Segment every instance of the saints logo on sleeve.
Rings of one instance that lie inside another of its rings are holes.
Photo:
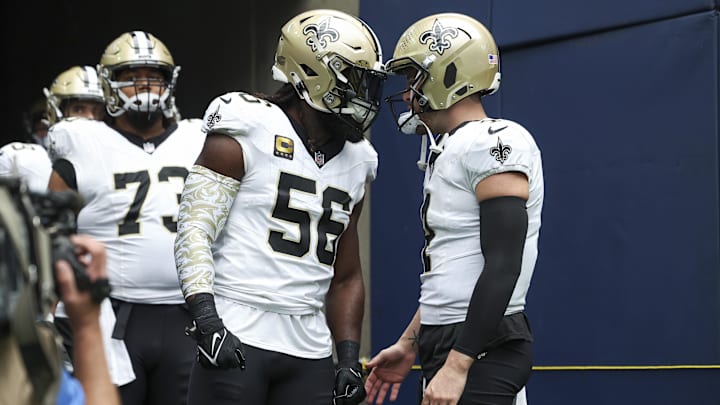
[[[247,133],[250,129],[260,125],[268,118],[267,116],[271,110],[279,108],[267,101],[243,92],[233,92],[224,94],[214,99],[207,108],[203,120],[203,124],[202,131],[207,132],[214,131],[226,133],[232,135]]]

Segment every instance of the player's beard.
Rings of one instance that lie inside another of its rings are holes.
[[[352,143],[357,143],[363,139],[363,135],[357,127],[353,124],[352,120],[347,117],[341,118],[333,114],[328,114],[328,116],[321,120],[321,124],[325,131],[327,131],[333,138],[340,137]]]
[[[146,130],[150,128],[159,120],[163,120],[163,115],[162,111],[158,110],[151,112],[144,112],[134,111],[126,111],[125,115],[129,123],[135,128],[141,131]]]

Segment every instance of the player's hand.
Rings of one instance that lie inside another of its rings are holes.
[[[334,405],[354,405],[358,404],[364,400],[366,396],[361,370],[361,366],[359,363],[351,367],[339,367],[336,369],[335,384],[333,391],[333,401]]]
[[[245,368],[245,357],[243,345],[240,340],[225,327],[216,310],[213,295],[208,293],[200,293],[190,296],[187,300],[190,312],[194,320],[194,326],[186,328],[185,334],[192,337],[198,342],[198,361],[203,367],[213,369],[222,369]]]
[[[436,374],[425,389],[423,395],[422,405],[432,405],[436,404],[451,405],[456,405],[459,401],[466,385],[468,370],[476,359],[451,349],[444,364]]]
[[[396,343],[380,352],[365,365],[371,371],[364,386],[368,394],[368,403],[382,405],[388,392],[390,391],[389,401],[396,401],[401,384],[411,370],[415,360],[416,354],[412,347],[400,343]]]
[[[245,369],[245,359],[244,348],[240,340],[223,326],[219,329],[205,333],[201,332],[196,324],[191,328],[186,328],[186,334],[196,339],[198,343],[198,361],[204,368],[229,369],[238,368]]]

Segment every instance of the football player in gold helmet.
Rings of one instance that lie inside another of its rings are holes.
[[[104,100],[97,74],[94,68],[87,66],[75,66],[59,74],[50,87],[42,89],[46,97],[45,103],[37,102],[34,106],[29,121],[33,142],[24,143],[14,142],[3,146],[0,150],[0,175],[7,174],[16,174],[26,179],[31,190],[35,192],[46,192],[51,170],[51,163],[46,149],[50,147],[47,131],[50,126],[65,118],[76,117],[82,117],[90,119],[101,119],[104,115]]]
[[[479,21],[463,14],[443,13],[422,18],[407,28],[397,43],[393,57],[386,63],[388,72],[405,76],[408,86],[389,101],[401,101],[405,111],[398,115],[398,124],[403,132],[423,134],[430,143],[430,156],[421,155],[420,166],[425,170],[424,199],[421,218],[425,232],[424,265],[418,311],[397,342],[379,353],[366,366],[372,369],[365,386],[371,403],[382,403],[389,389],[391,401],[396,399],[399,388],[418,354],[423,372],[423,404],[511,404],[528,379],[532,368],[532,338],[524,311],[526,297],[537,256],[537,246],[544,192],[541,153],[527,129],[512,121],[487,117],[481,98],[496,91],[500,83],[498,48],[491,34]]]
[[[52,125],[65,118],[76,117],[99,120],[103,118],[105,106],[103,93],[95,67],[86,66],[73,66],[56,77],[49,89],[45,87],[43,91],[47,99],[47,112],[49,124]]]
[[[119,35],[105,48],[97,68],[108,115],[104,121],[82,120],[63,120],[52,126],[50,132],[53,169],[49,185],[54,192],[71,188],[80,192],[85,204],[78,216],[78,231],[96,237],[108,247],[108,272],[112,290],[108,304],[103,306],[102,320],[109,326],[104,329],[108,362],[113,380],[120,388],[123,404],[184,404],[195,345],[182,332],[191,321],[178,285],[173,253],[179,197],[186,175],[200,152],[204,139],[199,120],[176,118],[174,92],[180,68],[163,42],[146,31],[130,31]],[[62,306],[58,305],[56,323],[61,330]]]
[[[358,355],[364,295],[359,253],[357,225],[367,185],[376,177],[377,153],[363,135],[377,116],[385,75],[380,44],[370,27],[357,17],[335,10],[304,11],[282,26],[272,76],[284,84],[273,96],[232,91],[213,100],[205,112],[204,127],[208,134],[203,151],[188,177],[181,201],[175,254],[181,286],[196,325],[190,332],[198,342],[199,360],[192,372],[189,394],[189,404],[225,402],[276,405],[299,403],[308,405],[359,404],[365,397]],[[338,353],[337,369],[332,362],[333,341]]]

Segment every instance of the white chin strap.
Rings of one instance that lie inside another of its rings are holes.
[[[398,118],[398,125],[402,133],[413,135],[421,135],[422,137],[420,151],[420,157],[416,164],[421,171],[425,171],[427,166],[428,139],[430,143],[430,151],[437,153],[442,152],[442,148],[437,145],[432,132],[426,124],[419,118],[418,114],[411,111],[407,111],[400,114]]]
[[[172,110],[167,107],[167,103],[170,93],[169,89],[165,89],[162,94],[157,94],[149,92],[138,93],[131,97],[129,97],[124,93],[118,89],[116,93],[119,98],[119,100],[122,104],[118,106],[118,110],[114,113],[110,113],[111,116],[116,117],[123,114],[126,111],[132,111],[150,113],[160,110],[169,119],[172,115]]]

